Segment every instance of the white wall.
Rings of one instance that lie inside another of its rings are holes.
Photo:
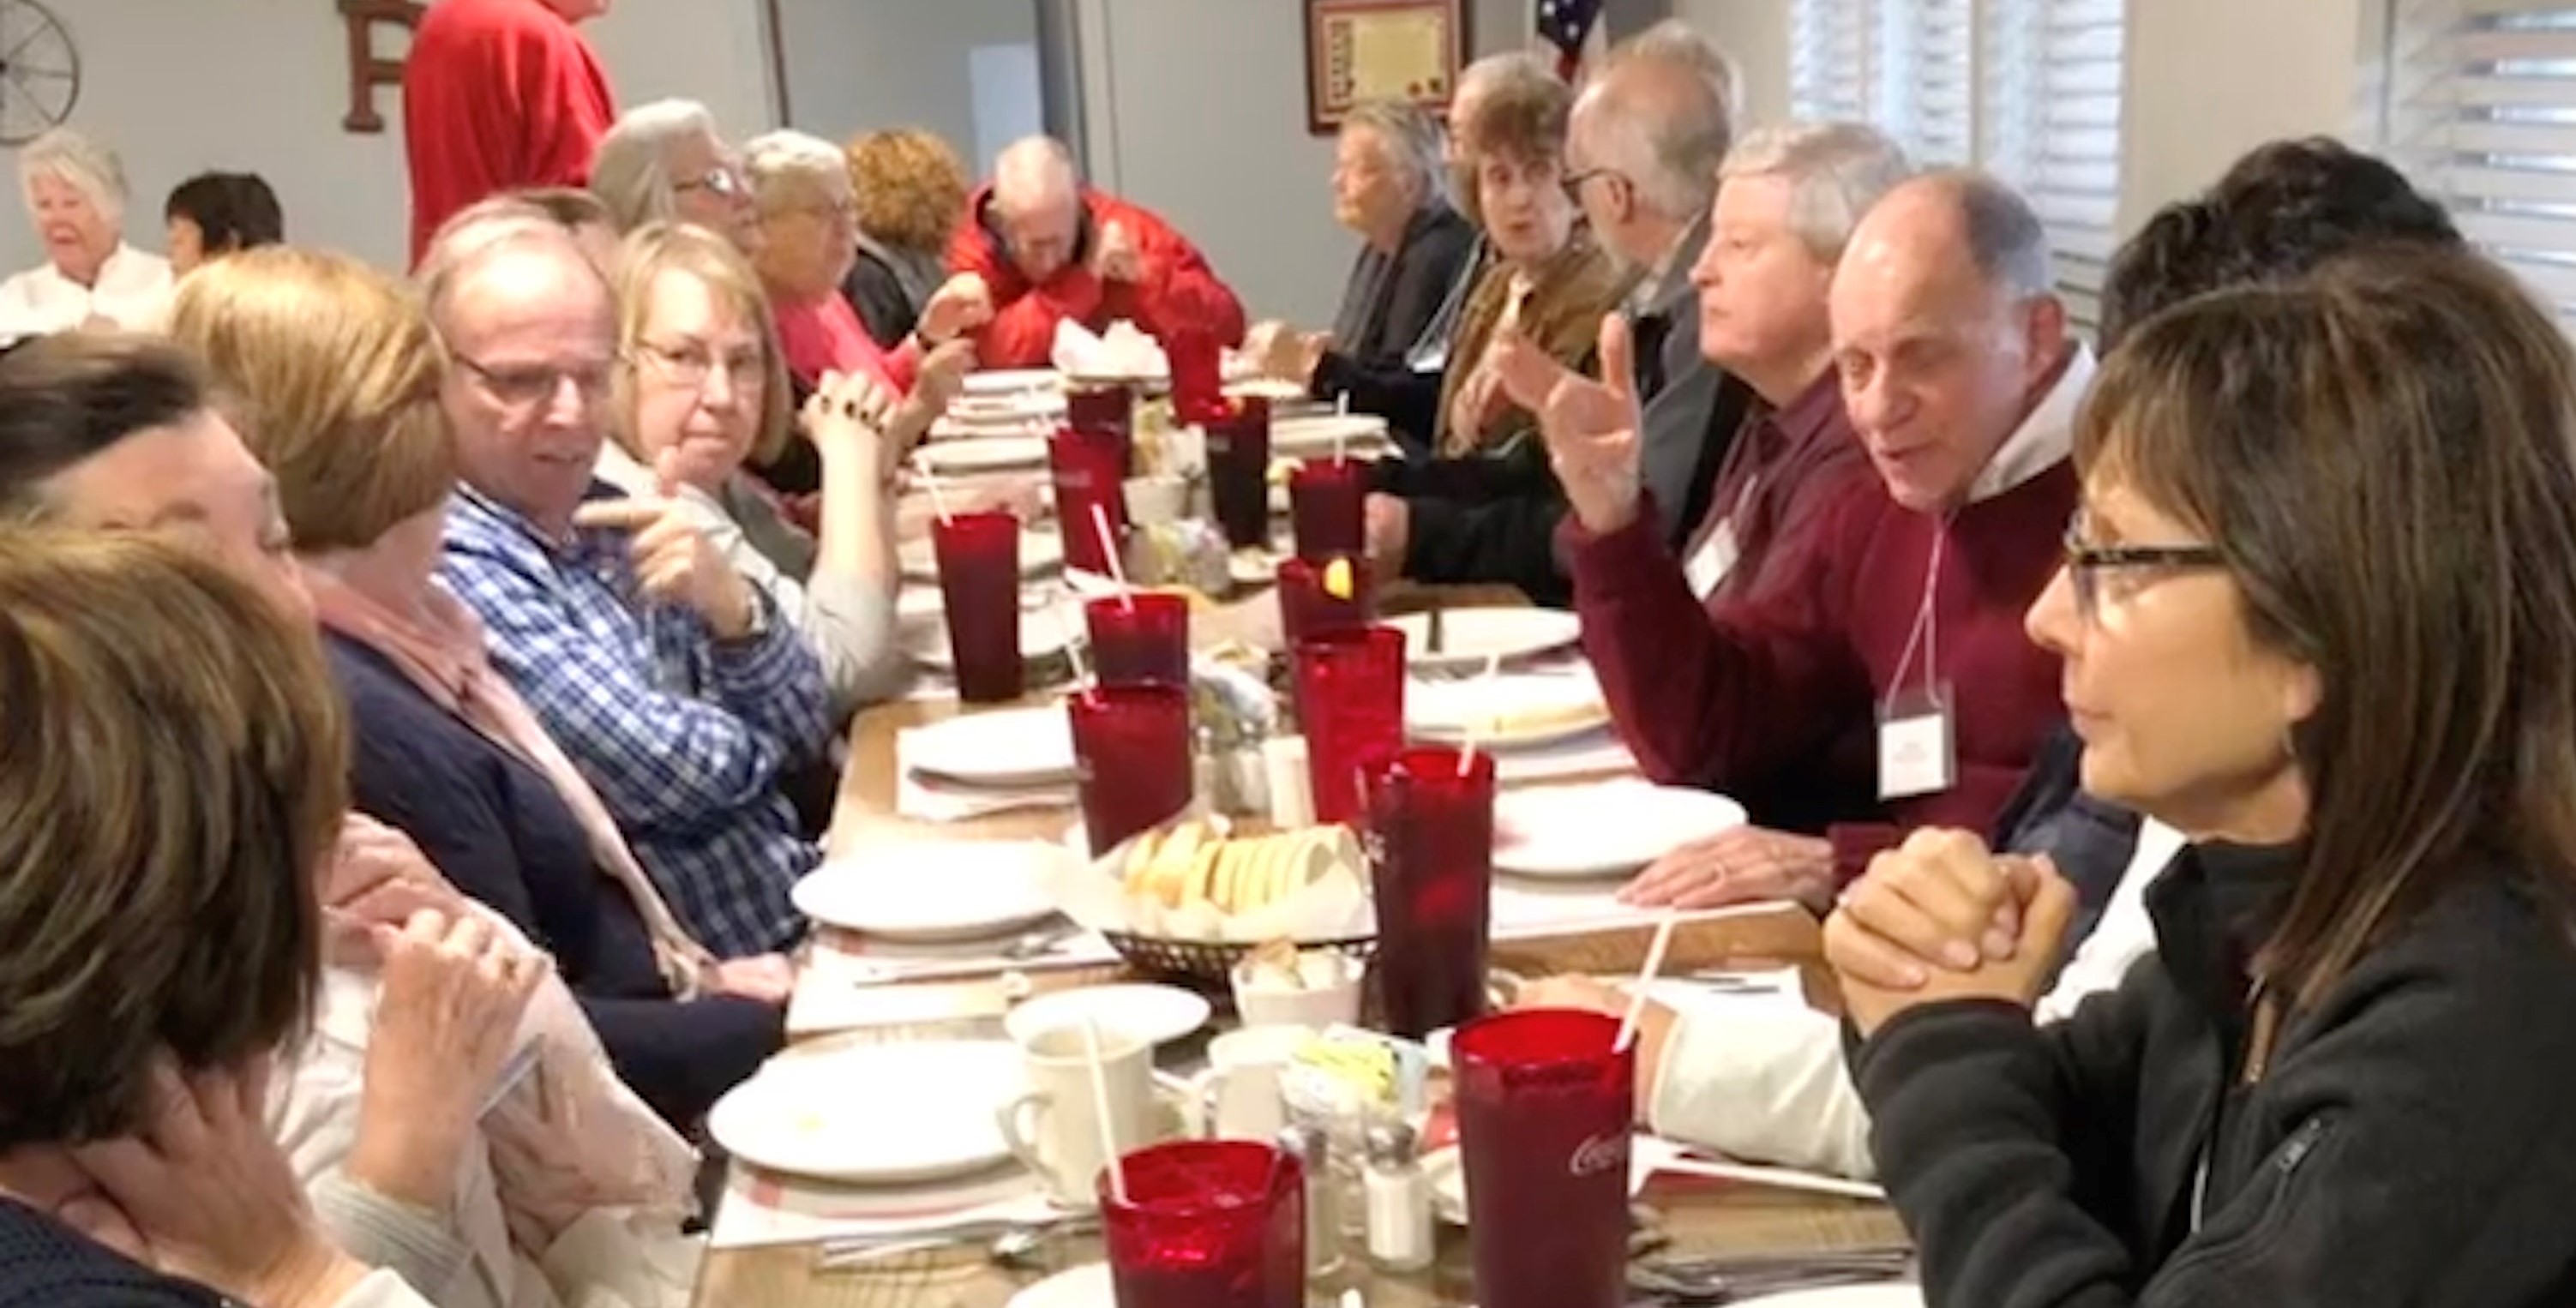
[[[1673,15],[1711,37],[1734,59],[1742,79],[1744,124],[1779,122],[1789,115],[1789,0],[1675,0]]]
[[[784,34],[790,118],[796,127],[839,142],[860,131],[909,124],[938,132],[968,160],[981,161],[972,66],[977,47],[1034,46],[1037,38],[1035,0],[783,0],[779,7]],[[1038,131],[1039,117],[1032,111],[1021,132]]]
[[[85,75],[73,123],[121,152],[134,194],[126,226],[130,240],[156,250],[162,245],[160,208],[171,186],[208,167],[258,171],[278,190],[292,239],[346,250],[391,266],[404,257],[408,227],[408,195],[402,157],[398,87],[377,92],[388,130],[379,136],[349,135],[339,125],[348,103],[345,29],[332,4],[317,0],[77,0],[53,8],[73,31]],[[622,104],[682,93],[707,101],[731,131],[765,127],[769,118],[767,75],[753,0],[620,0],[590,31]],[[0,204],[0,269],[15,270],[42,257],[21,204]],[[388,53],[400,48],[401,34],[389,31],[379,41]]]

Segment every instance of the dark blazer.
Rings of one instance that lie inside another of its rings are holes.
[[[1477,236],[1473,226],[1443,202],[1417,210],[1391,254],[1363,246],[1347,280],[1340,312],[1336,315],[1333,348],[1366,364],[1399,363],[1431,324],[1466,261],[1472,257]]]
[[[923,306],[910,298],[892,266],[880,254],[862,242],[851,270],[843,284],[841,293],[853,307],[871,338],[882,348],[893,351],[914,330]]]
[[[1389,423],[1392,436],[1409,457],[1428,457],[1440,422],[1439,403],[1445,377],[1445,364],[1468,296],[1487,262],[1485,246],[1473,226],[1450,210],[1443,210],[1464,228],[1462,246],[1447,266],[1447,278],[1429,290],[1429,303],[1418,332],[1409,339],[1387,339],[1385,351],[1370,356],[1337,342],[1322,354],[1308,384],[1312,398],[1328,400],[1347,395],[1351,411],[1382,417]]]
[[[352,709],[352,781],[357,809],[408,834],[461,891],[505,916],[553,954],[625,1082],[675,1126],[686,1130],[723,1094],[783,1044],[783,1013],[770,1005],[724,995],[677,1001],[658,971],[648,931],[631,898],[595,866],[585,831],[546,777],[431,700],[380,654],[336,633],[326,633],[331,668]]]

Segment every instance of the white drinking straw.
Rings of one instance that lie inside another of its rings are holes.
[[[1667,909],[1658,924],[1624,1017],[1614,1041],[1613,1053],[1624,1053],[1634,1041],[1648,996],[1649,987],[1660,971],[1678,922],[1678,909]]]
[[[1468,777],[1476,760],[1479,730],[1485,719],[1470,712],[1456,775],[1461,781]],[[1480,681],[1485,690],[1484,701],[1489,703],[1493,700],[1492,689],[1498,676],[1501,657],[1499,652],[1489,654],[1487,666]]]
[[[939,486],[939,478],[931,469],[926,457],[916,456],[915,465],[933,504],[935,516],[943,523],[952,522],[952,517],[947,508]]]
[[[1118,587],[1124,610],[1132,613],[1134,609],[1133,596],[1123,569],[1123,562],[1103,505],[1096,502],[1091,505],[1093,525],[1103,550],[1103,554],[1112,577]]]
[[[1064,643],[1064,647],[1074,685],[1078,687],[1089,679],[1090,675],[1082,649],[1082,644],[1073,628],[1071,620],[1066,617],[1063,606],[1050,603],[1048,607],[1051,619]]]
[[[1120,1206],[1128,1203],[1128,1194],[1113,1123],[1099,1029],[1096,1017],[1086,1017],[1082,1025],[1089,1078],[1095,1102],[1096,1116],[1113,1198]]]

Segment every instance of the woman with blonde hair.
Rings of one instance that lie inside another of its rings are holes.
[[[487,660],[480,625],[434,581],[455,457],[438,397],[446,363],[408,286],[343,256],[273,247],[212,264],[182,287],[172,333],[206,359],[268,469],[355,725],[351,764],[357,806],[419,842],[454,883],[426,869],[344,859],[326,884],[326,898],[352,916],[427,897],[505,934],[543,941],[579,993],[547,989],[534,1010],[539,1069],[523,1084],[564,1104],[525,1134],[506,1113],[489,1118],[469,1157],[451,1228],[469,1253],[463,1269],[429,1288],[442,1305],[527,1305],[602,1293],[629,1304],[663,1303],[695,1257],[676,1225],[687,1206],[691,1153],[663,1118],[686,1126],[782,1042],[783,962],[719,966],[678,926],[591,789]],[[307,1167],[335,1167],[371,1035],[363,990],[335,973],[315,1045],[299,1064],[286,1128]]]
[[[745,577],[769,592],[782,618],[797,629],[821,662],[840,714],[893,693],[906,669],[894,632],[897,573],[890,480],[895,464],[884,429],[898,406],[892,394],[866,377],[829,374],[804,412],[804,434],[818,450],[821,471],[819,531],[810,536],[784,519],[742,472],[747,460],[766,461],[798,434],[780,342],[759,278],[738,250],[700,227],[652,224],[632,233],[625,245],[618,278],[620,381],[612,439],[599,454],[598,475],[634,495],[676,498],[707,537]]]
[[[915,331],[926,306],[947,281],[946,247],[965,215],[972,182],[965,164],[942,138],[926,129],[908,127],[862,134],[851,139],[844,150],[856,200],[857,258],[841,290],[875,342],[893,349]]]
[[[2505,270],[2472,255],[2376,248],[2303,281],[2205,294],[2130,328],[2097,377],[2074,436],[2084,495],[2061,573],[2028,614],[2032,639],[2061,655],[2085,791],[2174,825],[2191,843],[2146,894],[2158,947],[2062,1023],[2035,1027],[2028,1011],[2057,955],[2075,894],[2050,866],[1997,859],[1968,833],[1920,831],[1847,890],[1825,936],[1860,1043],[1850,1055],[1882,1180],[1916,1240],[1930,1303],[1992,1305],[2281,1303],[2536,1308],[2576,1296],[2576,1230],[2564,1218],[2576,1174],[2576,1026],[2576,859],[2576,536],[2576,360],[2556,323]]]

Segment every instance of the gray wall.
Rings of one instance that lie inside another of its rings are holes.
[[[1011,46],[1034,47],[1037,37],[1036,0],[780,0],[779,13],[791,125],[838,142],[864,130],[916,124],[941,134],[980,171],[988,143],[979,139],[974,66],[978,47]],[[1024,88],[1026,112],[1020,130],[1035,130],[1039,121],[1034,84]],[[1007,104],[1001,118],[1017,118],[1021,105]],[[989,134],[995,106],[989,104],[985,122]]]

